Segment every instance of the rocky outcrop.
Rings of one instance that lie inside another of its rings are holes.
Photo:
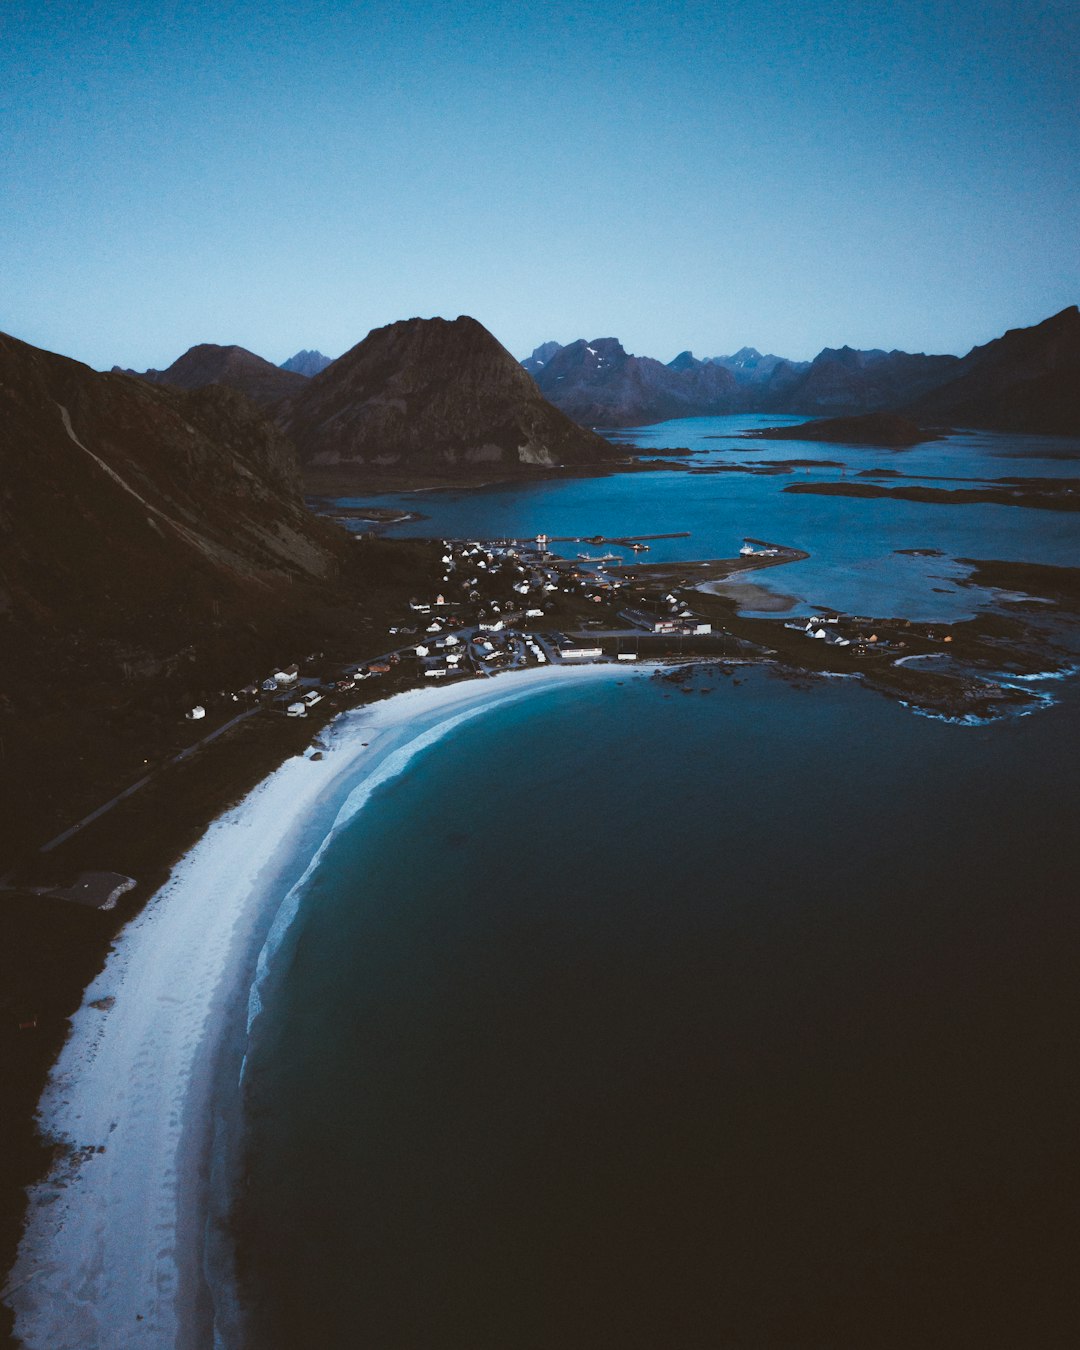
[[[259,406],[269,408],[295,393],[304,383],[304,375],[274,365],[242,347],[200,344],[191,348],[165,370],[125,371],[151,383],[191,390],[213,385],[221,385],[241,392]]]
[[[733,411],[738,405],[738,389],[732,374],[718,366],[697,362],[686,352],[671,367],[651,358],[629,355],[615,338],[602,338],[587,342],[581,339],[558,350],[534,376],[542,393],[582,426],[625,427],[685,416],[719,414]]]
[[[583,429],[545,400],[520,365],[478,321],[463,315],[455,320],[414,318],[377,329],[311,381],[281,410],[280,421],[297,446],[302,463],[312,477],[330,470],[339,481],[350,475],[472,476],[540,467],[594,464],[611,460],[617,454],[609,442]]]

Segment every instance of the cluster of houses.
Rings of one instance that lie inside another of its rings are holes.
[[[866,619],[846,618],[835,616],[813,616],[806,620],[788,621],[783,625],[786,629],[799,633],[814,641],[819,641],[838,648],[850,647],[857,655],[864,655],[873,650],[890,647],[891,643],[879,639],[877,632],[866,632],[872,625],[872,621]],[[841,630],[841,623],[846,627],[847,633]]]
[[[415,646],[415,658],[425,678],[442,678],[467,673],[467,645],[455,634],[451,632],[442,637],[433,638]]]
[[[557,595],[576,595],[596,604],[612,601],[625,583],[620,579],[608,576],[602,566],[594,572],[550,555],[547,535],[540,535],[532,542],[443,541],[443,591],[430,601],[413,600],[409,606],[415,614],[431,618],[426,632],[437,632],[450,625],[448,619],[496,621],[511,611],[526,619],[542,619]]]
[[[834,646],[843,647],[851,645],[850,639],[843,636],[838,630],[839,618],[835,616],[826,618],[815,616],[804,622],[788,622],[783,626],[790,630],[803,633],[811,639],[822,641]],[[877,643],[877,635],[872,635],[864,640],[871,643]]]
[[[532,540],[443,540],[435,594],[409,600],[409,619],[387,631],[401,643],[396,651],[366,664],[344,667],[332,682],[301,676],[297,663],[273,671],[264,679],[231,696],[273,705],[290,717],[303,718],[329,693],[347,694],[365,680],[387,675],[398,665],[425,680],[437,680],[559,660],[580,661],[603,659],[604,651],[596,638],[576,640],[562,634],[536,632],[565,596],[574,599],[579,616],[581,602],[606,606],[612,614],[631,577],[608,575],[606,563],[616,558],[581,556],[576,562],[551,554],[546,534]],[[622,609],[619,616],[632,628],[653,635],[709,635],[713,629],[672,592],[640,597],[635,608]],[[207,710],[199,705],[186,714],[190,720],[204,719]],[[601,619],[582,620],[588,630],[605,626]],[[635,653],[615,653],[626,662],[637,658]]]

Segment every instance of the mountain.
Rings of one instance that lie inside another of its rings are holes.
[[[561,348],[561,344],[554,341],[549,341],[538,346],[531,355],[521,363],[524,369],[530,374],[535,376]]]
[[[1080,311],[1073,305],[1033,327],[1010,330],[1000,338],[973,349],[950,369],[949,378],[932,390],[910,399],[906,410],[921,418],[979,427],[1049,434],[1080,435]]]
[[[692,351],[686,350],[678,354],[671,362],[667,363],[667,369],[677,372],[696,369],[707,363],[694,357]]]
[[[805,413],[854,414],[897,409],[948,378],[960,359],[954,356],[933,356],[877,349],[862,351],[846,346],[838,349],[826,348],[797,377],[788,380],[782,391],[773,389],[767,410]]]
[[[665,366],[649,358],[629,356],[616,339],[580,340],[565,347],[549,342],[526,363],[543,394],[582,425],[617,427],[681,417],[739,411],[844,416],[886,412],[903,413],[926,423],[947,423],[1044,434],[1080,435],[1080,311],[1073,305],[1034,327],[1013,330],[961,357],[876,349],[826,348],[810,362],[795,362],[745,346],[732,355],[700,359],[685,350]]]
[[[797,376],[809,368],[810,362],[793,362],[772,354],[764,355],[752,347],[743,347],[730,356],[720,356],[709,358],[710,362],[728,370],[740,386],[755,387],[768,386],[769,392],[774,393],[792,383]]]
[[[280,412],[280,422],[297,446],[309,482],[374,474],[465,476],[530,466],[585,465],[612,459],[617,453],[609,442],[583,429],[545,401],[522,367],[477,320],[463,315],[455,320],[411,318],[376,330],[305,385]]]
[[[332,363],[332,359],[315,350],[303,349],[281,364],[279,368],[284,371],[290,372],[310,378],[320,373]]]
[[[322,646],[337,629],[355,635],[368,550],[304,508],[294,448],[244,396],[221,386],[185,391],[118,374],[106,374],[0,334],[0,531],[5,539],[0,571],[0,732],[4,758],[0,803],[7,841],[47,838],[141,774],[148,758],[175,749],[184,709],[218,696]]]
[[[696,362],[688,352],[677,358],[678,369],[650,358],[629,355],[615,338],[603,338],[587,342],[581,339],[558,350],[534,376],[538,388],[550,401],[583,426],[629,426],[686,416],[726,413],[738,407],[738,389],[733,375],[719,366]]]
[[[242,347],[201,344],[191,348],[165,370],[125,371],[151,383],[191,390],[213,385],[220,385],[237,390],[262,407],[270,407],[293,394],[304,385],[305,376],[276,366]],[[114,373],[121,373],[119,367],[113,367]]]

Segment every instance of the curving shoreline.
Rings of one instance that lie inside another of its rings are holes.
[[[213,1342],[214,1300],[204,1274],[207,1246],[223,1218],[211,1195],[218,1176],[211,1146],[231,1105],[220,1100],[220,1086],[232,1081],[246,1034],[248,997],[261,954],[282,908],[357,791],[404,770],[414,753],[467,715],[558,683],[626,676],[617,666],[549,668],[434,690],[414,690],[345,715],[323,733],[329,747],[320,760],[308,752],[285,762],[236,806],[215,820],[143,911],[123,930],[104,968],[87,989],[38,1108],[41,1129],[63,1147],[48,1177],[30,1190],[26,1228],[5,1296],[15,1314],[15,1330],[28,1350],[89,1350],[128,1346],[200,1347]]]

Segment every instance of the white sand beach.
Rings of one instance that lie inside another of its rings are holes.
[[[5,1295],[16,1316],[16,1334],[29,1350],[119,1350],[123,1347],[205,1347],[214,1343],[203,1268],[217,1052],[225,1037],[242,1033],[256,961],[288,895],[326,839],[345,800],[349,815],[367,798],[362,786],[400,773],[414,754],[473,713],[553,684],[626,676],[625,667],[548,668],[406,693],[344,715],[322,733],[323,758],[292,757],[210,827],[139,916],[124,929],[102,973],[87,990],[40,1105],[41,1128],[65,1148],[50,1176],[31,1190],[27,1226]]]

